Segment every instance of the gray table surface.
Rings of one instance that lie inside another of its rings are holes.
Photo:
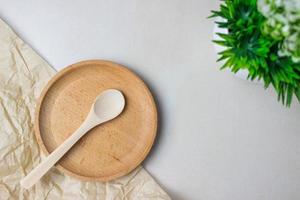
[[[288,110],[276,101],[276,95],[272,89],[265,90],[262,86],[239,79],[226,72],[220,72],[213,46],[211,42],[213,26],[212,20],[206,19],[211,9],[217,8],[219,1],[205,0],[131,0],[127,1],[115,0],[40,1],[36,0],[19,1],[15,0],[0,0],[0,16],[29,44],[54,67],[58,70],[70,64],[84,59],[99,58],[112,60],[128,66],[135,71],[148,83],[154,94],[159,107],[160,123],[159,134],[155,145],[144,165],[147,169],[170,195],[173,199],[204,200],[300,200],[300,105],[295,102]]]

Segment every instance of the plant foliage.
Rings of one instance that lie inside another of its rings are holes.
[[[295,94],[300,102],[300,63],[293,62],[291,58],[287,56],[280,57],[278,54],[279,49],[283,41],[274,39],[262,31],[266,18],[257,10],[257,0],[225,0],[218,11],[212,11],[211,17],[220,17],[226,20],[217,22],[216,22],[220,28],[224,28],[228,29],[228,34],[216,33],[223,39],[214,42],[225,47],[225,50],[219,53],[220,57],[218,61],[224,60],[225,62],[221,69],[229,68],[235,73],[241,69],[247,69],[249,72],[248,78],[252,80],[257,79],[263,79],[266,89],[269,85],[273,85],[278,95],[278,100],[281,100],[283,104],[289,106],[292,101],[293,94]]]

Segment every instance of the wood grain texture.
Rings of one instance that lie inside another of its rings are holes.
[[[157,113],[155,103],[149,90],[142,80],[129,70],[121,65],[109,61],[97,60],[78,62],[70,66],[61,71],[52,78],[43,91],[37,104],[35,124],[35,133],[38,142],[43,151],[47,154],[52,151],[76,130],[85,119],[96,96],[104,90],[112,88],[120,90],[124,94],[126,102],[125,108],[121,115],[115,119],[106,123],[96,127],[90,131],[58,162],[57,167],[62,171],[83,180],[93,180],[106,181],[114,179],[124,175],[128,173],[138,166],[145,158],[149,152],[153,144],[156,135],[157,127]]]

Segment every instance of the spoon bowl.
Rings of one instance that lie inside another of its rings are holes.
[[[113,89],[109,89],[107,90],[106,90],[96,97],[96,99],[93,105],[93,109],[90,111],[93,111],[99,119],[103,121],[107,121],[112,119],[119,115],[123,110],[125,105],[125,100],[123,94],[118,90]]]

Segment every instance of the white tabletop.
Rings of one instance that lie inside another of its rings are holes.
[[[226,72],[220,72],[211,40],[212,39],[213,21],[206,18],[219,2],[210,0],[147,0],[131,0],[127,1],[117,0],[79,0],[51,1],[29,0],[25,1],[9,0],[0,0],[0,16],[30,45],[58,70],[72,63],[86,59],[108,59],[125,65],[137,72],[147,83],[154,93],[159,109],[160,125],[158,138],[154,147],[144,165],[147,169],[170,195],[173,199],[202,200],[300,200],[300,104],[295,102],[289,110],[276,101],[276,95],[272,89],[265,91],[262,85],[251,83],[237,78]]]

